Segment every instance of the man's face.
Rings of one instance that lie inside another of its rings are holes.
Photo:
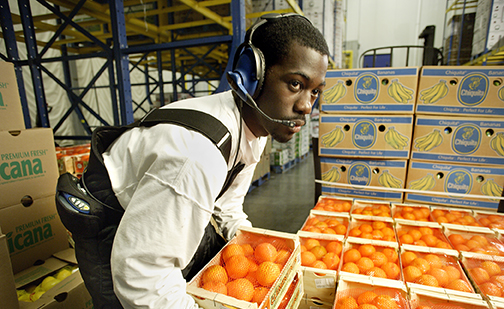
[[[301,119],[305,120],[305,115],[309,114],[315,101],[322,92],[325,85],[325,79],[328,63],[328,57],[322,55],[313,49],[302,46],[295,41],[291,47],[289,54],[282,62],[271,67],[266,77],[261,94],[256,101],[260,109],[272,118],[286,120]],[[301,127],[299,126],[292,128],[282,124],[273,122],[261,116],[256,111],[256,123],[251,128],[257,137],[271,134],[274,139],[280,142],[286,142],[290,140],[296,132],[300,131]]]

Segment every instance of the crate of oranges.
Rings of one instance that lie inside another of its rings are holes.
[[[400,245],[403,245],[410,250],[414,250],[418,247],[429,247],[431,252],[436,252],[445,253],[448,249],[450,255],[456,255],[457,251],[452,246],[447,238],[444,234],[441,226],[435,227],[424,226],[419,222],[416,223],[412,222],[407,224],[402,224],[396,223],[395,228]]]
[[[348,239],[355,242],[355,238],[361,238],[374,240],[378,243],[380,242],[384,242],[383,245],[391,245],[388,243],[397,243],[396,233],[394,227],[393,222],[391,218],[380,218],[381,220],[362,219],[358,219],[352,218],[350,221],[348,235]]]
[[[351,210],[351,214],[352,218],[360,219],[372,217],[379,217],[375,219],[386,218],[392,218],[391,213],[390,203],[388,202],[377,201],[369,200],[354,200],[353,206]]]
[[[440,227],[439,223],[435,221],[431,214],[430,207],[425,205],[412,204],[408,204],[392,203],[391,206],[392,216],[395,222],[405,224],[421,221],[423,226]]]
[[[429,248],[413,251],[404,249],[404,247],[401,247],[401,263],[403,276],[407,286],[412,289],[427,290],[436,293],[447,293],[451,295],[457,295],[463,297],[482,299],[480,295],[475,293],[474,289],[465,274],[458,260],[457,256],[429,252]]]
[[[469,278],[476,289],[478,291],[487,297],[487,299],[504,303],[504,258],[496,256],[468,256],[464,254],[462,256],[461,263],[466,270]]]
[[[339,197],[335,197],[323,195],[319,197],[319,198],[313,209],[316,210],[326,211],[333,212],[338,212],[349,213],[351,209],[353,202],[353,198]]]
[[[237,308],[277,308],[287,291],[289,284],[293,279],[300,268],[300,247],[297,235],[249,227],[240,227],[235,237],[226,244],[222,249],[187,285],[187,291],[202,308],[215,308],[215,304]]]
[[[477,254],[482,254],[504,256],[504,245],[497,237],[494,231],[489,230],[485,232],[478,232],[468,231],[463,228],[455,229],[445,228],[444,232],[453,247],[460,252],[467,252]]]
[[[488,211],[481,211],[479,210],[474,212],[475,217],[480,224],[484,227],[486,227],[501,232],[501,235],[504,231],[504,214]]]
[[[301,264],[303,272],[304,290],[306,297],[332,303],[334,301],[337,276],[337,272],[340,266],[344,237],[339,235],[321,235],[317,237],[308,232],[299,231],[298,233],[301,249]]]
[[[352,241],[346,241],[343,250],[343,259],[340,270],[341,274],[362,277],[371,277],[383,279],[383,281],[398,280],[403,282],[399,257],[398,244],[394,242],[391,246],[377,245],[375,241],[364,239]]]
[[[458,225],[467,226],[480,227],[481,225],[476,219],[473,215],[473,211],[468,209],[452,208],[432,206],[431,211],[432,216],[436,222],[445,226],[451,227],[451,225]]]
[[[350,217],[348,214],[340,213],[332,213],[324,211],[315,210],[311,210],[309,215],[303,224],[300,230],[313,233],[323,234],[346,235],[348,227]]]
[[[484,300],[457,296],[455,295],[442,293],[434,293],[426,290],[410,289],[410,300],[409,300],[411,309],[491,309],[488,302]]]
[[[337,293],[333,309],[409,309],[409,305],[407,299],[407,290],[403,282],[399,281],[385,281],[379,278],[357,278],[353,276],[341,275],[338,281],[338,286]]]

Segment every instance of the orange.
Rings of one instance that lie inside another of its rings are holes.
[[[475,248],[476,248],[480,247],[480,243],[478,241],[470,239],[471,240],[466,241],[465,245],[471,250]]]
[[[374,221],[372,224],[373,229],[376,230],[380,230],[386,227],[386,223],[381,221]]]
[[[380,267],[389,261],[387,257],[384,253],[380,252],[373,252],[369,257],[373,262],[376,267]]]
[[[398,254],[396,250],[391,248],[386,248],[382,250],[382,254],[383,252],[387,257],[388,261],[391,262],[395,263],[398,259]]]
[[[370,270],[365,273],[366,275],[381,278],[387,278],[387,276],[386,272],[382,269],[378,267],[374,267],[370,269]]]
[[[446,265],[441,268],[447,272],[450,278],[450,282],[459,279],[461,276],[459,269],[451,265]]]
[[[360,235],[361,238],[370,239],[374,239],[374,237],[372,233],[364,232]]]
[[[499,297],[502,295],[502,291],[498,286],[493,283],[489,282],[487,282],[480,285],[479,286],[480,289],[483,294],[493,296]]]
[[[447,272],[444,270],[440,268],[432,268],[432,266],[428,273],[430,275],[436,278],[437,281],[439,286],[442,287],[446,286],[450,281],[450,278]]]
[[[228,276],[226,271],[225,268],[220,265],[213,265],[211,266],[210,266],[203,272],[201,280],[202,280],[203,284],[209,282],[216,281],[221,282],[225,284],[228,282]]]
[[[267,287],[271,287],[276,280],[279,276],[281,270],[279,266],[273,262],[267,261],[265,261],[260,264],[256,273],[257,281],[263,286]]]
[[[410,213],[405,213],[407,214],[403,214],[403,218],[407,220],[416,220],[416,218],[414,214]]]
[[[317,259],[315,255],[310,251],[306,251],[301,253],[301,265],[304,266],[310,267]]]
[[[403,269],[403,273],[405,281],[410,282],[416,282],[414,281],[422,275],[422,274],[421,270],[414,266],[408,266]]]
[[[343,260],[345,263],[350,262],[357,262],[361,257],[361,256],[360,252],[356,249],[350,249],[344,253],[344,257]]]
[[[430,270],[430,263],[426,260],[422,258],[415,258],[411,263],[411,265],[416,267],[420,269],[424,275],[426,273]]]
[[[227,291],[229,296],[242,300],[249,302],[252,300],[254,293],[254,287],[252,283],[248,280],[244,278],[240,278],[233,281],[231,281],[226,285]]]
[[[412,236],[413,240],[416,241],[420,239],[423,235],[422,234],[419,230],[415,229],[410,229],[412,230],[408,231],[408,234]]]
[[[452,247],[447,243],[443,241],[440,240],[439,239],[435,245],[436,248],[448,249],[452,249]]]
[[[485,261],[481,263],[480,267],[487,271],[487,272],[491,278],[492,277],[501,273],[501,270],[498,264],[492,261]]]
[[[388,262],[381,267],[385,272],[387,276],[387,278],[392,279],[399,279],[400,271],[400,269],[398,265],[394,263],[390,262]]]
[[[419,220],[427,218],[428,214],[427,217],[421,209],[415,209],[415,211],[414,209],[412,213],[417,221],[418,220]]]
[[[357,228],[353,228],[349,231],[348,236],[359,237],[362,233],[362,232],[359,228],[355,227]]]
[[[329,252],[323,257],[322,261],[324,262],[328,269],[335,270],[337,270],[338,266],[339,266],[340,258],[333,252]]]
[[[302,245],[300,247],[300,251],[303,252],[307,251],[306,246]]]
[[[230,244],[226,246],[225,246],[223,250],[222,251],[222,259],[224,263],[232,256],[237,255],[244,255],[244,251],[241,245],[237,244]]]
[[[334,230],[336,229],[329,228],[325,228],[320,231],[324,234],[339,234]],[[346,232],[346,226],[345,228],[345,232],[340,234],[344,235]]]
[[[439,257],[440,256],[438,256],[434,254],[428,254],[424,256],[424,259],[430,264],[431,268],[441,268],[443,265],[443,263]]]
[[[257,271],[249,271],[249,272],[245,278],[248,280],[255,286],[259,285],[257,281]]]
[[[345,235],[347,231],[347,227],[345,225],[341,224],[337,226],[336,226],[334,230],[336,234],[341,235]]]
[[[465,281],[461,279],[456,279],[448,284],[446,287],[447,289],[451,289],[466,292],[472,292],[472,290],[469,284]]]
[[[423,274],[423,275],[416,279],[415,282],[415,283],[434,287],[439,287],[439,284],[437,280],[434,276],[427,274]]]
[[[426,243],[427,245],[427,246],[431,247],[435,246],[438,240],[439,239],[435,236],[431,234],[425,234],[427,235],[423,235],[420,239]]]
[[[372,254],[376,252],[376,248],[373,245],[369,244],[362,244],[358,249],[362,257],[368,257]]]
[[[377,307],[371,304],[362,304],[364,305],[360,305],[358,309],[378,309]]]
[[[427,306],[419,305],[421,306],[416,307],[416,309],[433,309],[431,307]]]
[[[414,252],[408,251],[406,251],[401,254],[401,259],[403,267],[408,266],[412,263],[411,262],[417,258],[417,256]]]
[[[320,244],[319,240],[315,239],[307,239],[304,244],[304,245],[308,251],[312,249],[313,247],[317,246],[321,245]]]
[[[399,309],[399,305],[397,303],[391,296],[385,295],[379,295],[374,299],[372,304],[374,305],[379,309]]]
[[[359,307],[357,302],[354,297],[348,296],[346,297],[344,297],[338,300],[336,305],[336,309],[356,309]]]
[[[269,289],[265,287],[259,286],[254,289],[254,293],[253,297],[251,301],[252,302],[259,304],[261,304],[265,297],[269,291]]]
[[[321,229],[329,227],[328,226],[328,224],[327,223],[323,221],[318,221],[320,222],[315,223],[313,226]]]
[[[422,240],[418,240],[416,241],[412,244],[419,246],[427,246],[427,244]]]
[[[336,241],[332,241],[327,244],[326,247],[327,252],[333,252],[337,255],[339,256],[342,250],[342,246],[340,242]]]
[[[460,245],[456,245],[455,248],[456,250],[461,251],[470,251],[470,250],[467,246],[463,244],[458,244]]]
[[[468,270],[471,276],[478,285],[482,284],[490,280],[490,276],[487,271],[480,267],[476,267]]]
[[[278,250],[275,260],[275,263],[278,263],[284,265],[288,260],[290,256],[290,252],[284,249],[280,249],[282,250]]]
[[[372,291],[367,291],[360,294],[357,299],[357,303],[360,305],[367,304],[371,304],[373,301],[378,295]]]
[[[372,225],[368,224],[361,224],[359,228],[362,233],[370,233],[374,230],[373,229]]]
[[[412,244],[414,242],[414,238],[409,234],[404,234],[399,238],[401,243],[404,244]]]
[[[446,223],[451,222],[444,216],[440,216],[436,218],[436,222],[441,223],[439,224],[443,223]]]
[[[381,240],[384,238],[384,233],[379,230],[373,230],[372,234],[371,232],[372,238],[372,239]]]
[[[489,243],[487,238],[481,235],[475,235],[470,238],[470,240],[472,240],[477,241],[481,246],[485,246]]]
[[[491,277],[490,281],[496,285],[503,291],[504,291],[504,275],[499,275]]]
[[[317,260],[311,267],[315,268],[324,269],[328,269],[327,265],[322,261],[321,260]]]
[[[243,250],[245,256],[250,256],[254,254],[254,250],[250,244],[242,244],[241,246]]]
[[[248,258],[243,255],[236,255],[229,258],[226,263],[225,266],[228,275],[231,279],[235,279],[242,278],[246,276],[249,270],[250,264]]]
[[[202,288],[209,291],[222,294],[227,295],[227,291],[226,284],[222,282],[216,281],[210,281],[203,284]]]
[[[393,229],[389,227],[386,227],[380,230],[383,234],[385,236],[391,236],[395,237],[395,234]]]
[[[248,258],[249,262],[249,273],[252,272],[253,272],[257,271],[258,267],[258,265],[253,258],[250,257]]]
[[[358,267],[355,263],[351,262],[348,262],[343,265],[341,270],[347,272],[357,274],[360,272]]]
[[[260,244],[255,248],[254,255],[257,261],[260,263],[267,261],[269,261],[273,262],[276,258],[277,252],[276,248],[271,244],[266,242]]]
[[[423,235],[433,235],[433,230],[431,228],[427,227],[419,227],[418,229],[422,234]]]
[[[322,259],[322,258],[327,252],[326,248],[324,246],[321,245],[313,247],[310,251],[311,252],[314,254],[317,259],[318,260]]]
[[[368,271],[374,267],[374,264],[370,258],[366,257],[362,257],[357,261],[356,265],[358,266],[360,274],[364,274]]]

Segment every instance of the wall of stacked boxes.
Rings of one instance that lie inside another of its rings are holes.
[[[92,308],[92,300],[84,285],[78,269],[74,253],[69,241],[69,236],[58,215],[55,204],[55,190],[59,173],[53,131],[49,128],[41,128],[25,129],[13,63],[0,62],[1,75],[0,104],[0,143],[2,147],[0,162],[0,217],[0,296],[2,308]]]

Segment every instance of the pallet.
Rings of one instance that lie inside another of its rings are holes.
[[[308,155],[308,153],[305,154],[300,156],[301,157],[296,158],[296,162],[298,163],[302,162],[307,159]]]
[[[271,165],[271,170],[277,174],[281,174],[281,173],[285,172],[291,168],[295,165],[296,165],[296,159],[294,159],[283,165]]]
[[[254,189],[260,186],[266,182],[266,181],[270,179],[270,174],[269,172],[265,174],[258,179],[253,181],[249,188],[248,192],[250,192]]]

